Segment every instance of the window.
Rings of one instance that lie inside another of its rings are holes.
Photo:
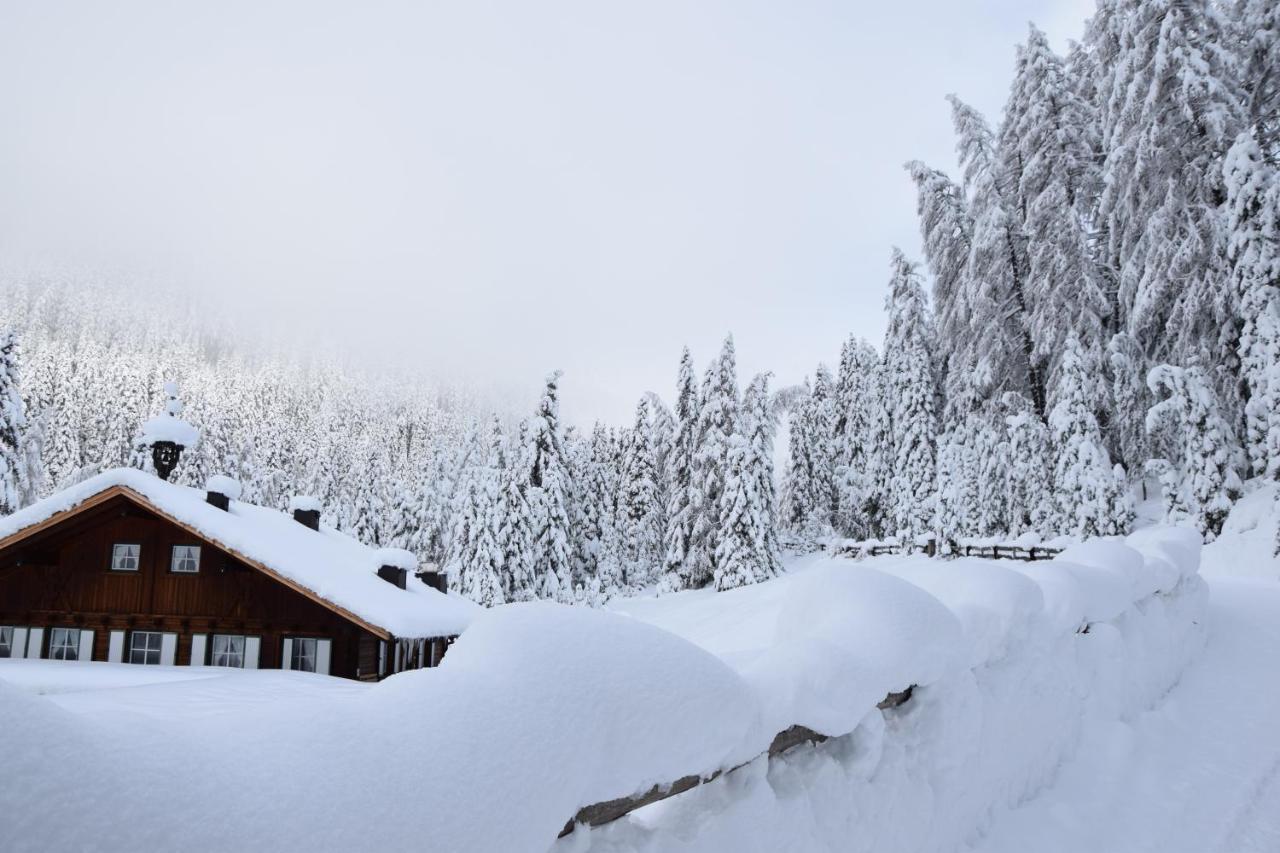
[[[244,664],[245,642],[246,638],[242,635],[234,635],[214,634],[212,643],[211,666],[217,666],[243,668]]]
[[[290,669],[298,671],[316,672],[316,662],[317,640],[312,638],[292,638],[292,644]]]
[[[129,662],[133,664],[156,665],[161,664],[162,632],[135,631],[131,634]]]
[[[113,545],[111,567],[112,571],[135,571],[139,570],[140,544],[132,543],[118,543]]]
[[[52,628],[50,634],[48,659],[77,661],[80,641],[80,630],[67,628]]]
[[[10,626],[0,626],[0,658],[9,658],[13,656],[12,652],[14,628]]]
[[[175,545],[172,550],[171,571],[177,573],[195,573],[199,571],[200,547],[191,545]]]

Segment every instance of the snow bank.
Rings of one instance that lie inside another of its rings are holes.
[[[92,694],[28,695],[0,682],[0,763],[30,776],[0,792],[0,849],[187,849],[535,851],[934,850],[953,848],[999,810],[1017,803],[1051,778],[1090,715],[1113,720],[1135,712],[1168,688],[1196,646],[1205,593],[1180,534],[1153,534],[1076,553],[1076,563],[1004,564],[894,557],[862,562],[816,559],[806,571],[728,593],[683,593],[636,603],[634,615],[540,603],[503,606],[480,614],[437,669],[403,673],[375,686],[343,682],[348,691],[304,689],[336,681],[301,673],[238,673],[236,678],[125,686]],[[695,774],[703,776],[746,764],[716,781],[596,830],[581,828],[560,843],[556,833],[580,808]],[[278,699],[254,706],[224,701],[215,712],[186,715],[173,697],[189,696],[203,708],[218,690],[241,690],[256,677]],[[832,737],[771,761],[760,757],[775,734],[797,723]],[[1128,602],[1105,621],[1115,595],[1144,587],[1171,564],[1180,570],[1174,586]],[[911,701],[883,713],[875,705],[887,693],[915,685]],[[147,695],[147,726],[128,695]]]
[[[1203,549],[1203,573],[1208,576],[1250,577],[1280,580],[1280,557],[1275,552],[1277,540],[1277,526],[1280,521],[1276,497],[1277,487],[1273,482],[1256,479],[1246,483],[1246,493],[1231,509],[1218,538]]]
[[[1076,549],[1069,560],[1023,563],[965,559],[937,561],[911,556],[845,564],[851,572],[889,573],[926,591],[952,613],[961,635],[952,637],[960,663],[918,689],[906,706],[883,712],[869,712],[852,733],[747,768],[617,822],[558,842],[555,853],[680,853],[684,851],[963,851],[995,816],[1019,805],[1051,781],[1091,721],[1126,720],[1158,700],[1175,682],[1202,645],[1207,589],[1196,573],[1199,540],[1168,528]]]

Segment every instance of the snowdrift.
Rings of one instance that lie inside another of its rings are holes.
[[[318,678],[299,673],[265,673],[278,700],[240,711],[184,715],[173,702],[76,713],[65,698],[36,696],[0,681],[0,761],[22,780],[0,793],[0,849],[389,850],[465,851],[942,849],[980,828],[992,810],[1015,802],[1046,781],[1073,745],[1085,716],[1131,714],[1166,690],[1198,643],[1205,588],[1197,576],[1198,548],[1182,530],[1163,530],[1122,542],[1087,543],[1051,562],[1010,566],[977,560],[933,561],[917,556],[858,562],[832,560],[759,587],[655,605],[674,608],[694,600],[737,627],[708,642],[694,630],[684,636],[627,615],[544,604],[501,607],[479,616],[438,669],[410,672],[356,691],[289,691]],[[566,821],[585,805],[631,795],[690,774],[705,775],[746,764],[720,779],[612,824],[554,840]],[[834,739],[772,759],[762,758],[775,734],[797,723]],[[875,709],[887,693],[915,685],[914,698],[896,710]]]

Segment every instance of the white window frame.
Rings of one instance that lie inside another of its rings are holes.
[[[14,657],[14,653],[15,638],[17,633],[16,626],[0,626],[0,646],[4,647],[3,652],[0,656],[0,658],[10,658]]]
[[[112,571],[125,572],[140,572],[141,560],[141,543],[131,542],[113,543],[110,567]],[[129,567],[120,565],[122,558],[127,559],[131,556],[135,565]],[[131,555],[126,551],[120,550],[130,548],[135,549]]]
[[[176,544],[172,546],[170,572],[177,574],[195,574],[199,572],[201,556],[201,545]],[[178,567],[188,559],[192,559],[194,567],[189,569]]]
[[[80,628],[54,627],[49,629],[49,637],[47,658],[53,660],[66,660],[75,661],[80,659]]]
[[[291,637],[290,643],[288,664],[287,668],[294,671],[315,672],[318,659],[319,642],[316,638],[306,637]],[[304,666],[298,666],[300,662]]]
[[[164,632],[153,630],[134,630],[129,633],[128,644],[126,651],[127,662],[131,664],[144,665],[160,665],[163,660],[163,644]],[[143,649],[137,649],[136,641],[141,635],[149,638]],[[141,651],[144,657],[143,661],[134,661],[134,651]],[[154,649],[150,646],[152,636],[157,641]],[[153,651],[155,655],[154,663],[148,660]]]
[[[244,668],[248,644],[246,635],[232,634],[219,634],[211,634],[209,665],[236,668]],[[218,651],[219,640],[239,641],[239,649],[231,651]],[[238,662],[219,662],[220,655],[225,661],[234,660]]]

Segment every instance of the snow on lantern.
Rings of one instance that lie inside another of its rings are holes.
[[[138,440],[139,447],[150,447],[154,466],[157,474],[162,480],[167,480],[176,466],[183,450],[194,447],[198,443],[200,436],[199,430],[180,417],[184,407],[178,396],[177,382],[169,381],[164,384],[164,391],[168,398],[165,407],[165,413],[147,420],[143,425]]]

